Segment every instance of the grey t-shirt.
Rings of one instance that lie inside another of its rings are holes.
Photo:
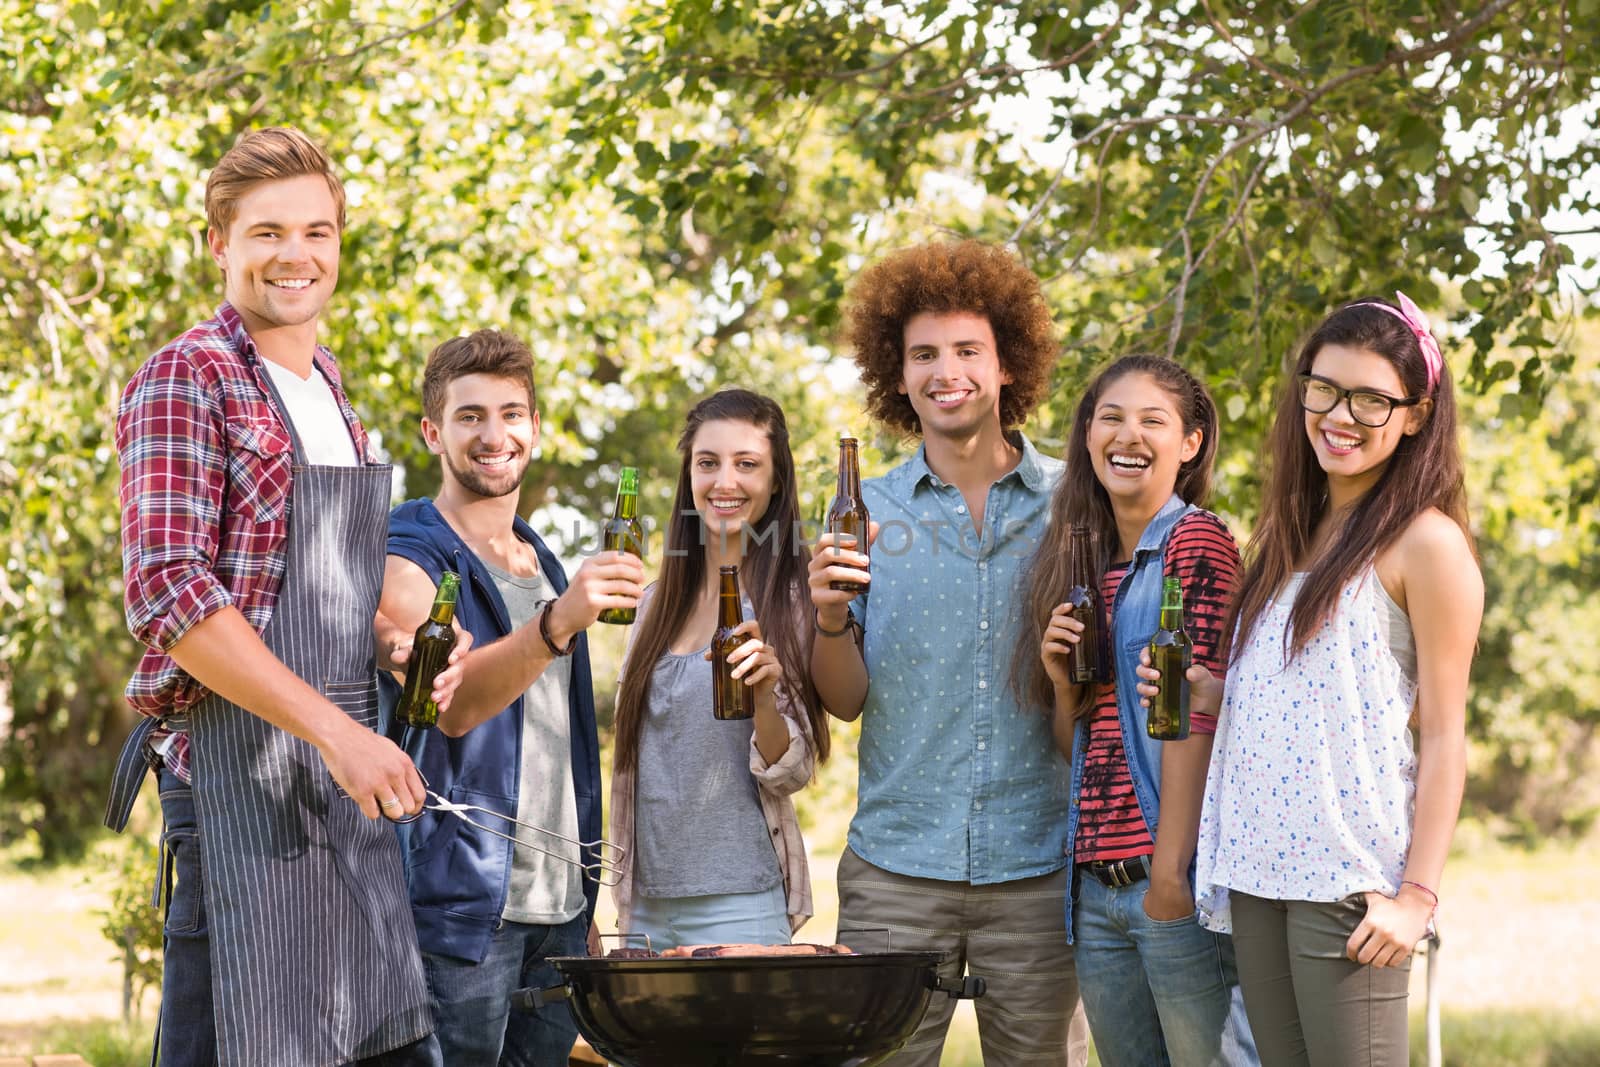
[[[571,659],[557,658],[524,693],[521,753],[516,814],[518,819],[576,839],[578,835],[575,789],[572,775],[569,701]],[[503,918],[518,923],[560,924],[580,914],[585,906],[580,870],[573,865],[520,844],[513,847],[512,868]],[[516,577],[486,564],[505,603],[513,629],[534,620],[547,601],[555,597],[554,588],[542,574],[530,578]],[[521,839],[577,859],[577,846],[520,827],[505,827]]]
[[[640,732],[635,810],[635,844],[638,893],[652,897],[679,897],[761,892],[781,884],[782,877],[748,761],[754,720],[718,721],[712,714],[711,666],[702,649],[684,655],[665,652],[652,672],[651,695]]]

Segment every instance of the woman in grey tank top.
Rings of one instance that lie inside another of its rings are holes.
[[[776,402],[745,390],[729,389],[708,397],[690,411],[678,444],[682,459],[660,580],[646,591],[619,680],[610,836],[627,849],[626,869],[614,892],[621,931],[648,934],[653,948],[720,943],[785,943],[812,912],[809,871],[790,795],[805,785],[828,750],[827,722],[809,678],[810,634],[806,578],[809,554],[800,536],[798,495],[786,421]],[[727,721],[714,719],[708,647],[717,622],[719,566],[739,566],[748,641],[728,656],[741,680],[753,690],[755,718]]]

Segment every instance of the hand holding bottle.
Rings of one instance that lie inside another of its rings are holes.
[[[1068,660],[1082,639],[1086,628],[1074,615],[1075,609],[1074,605],[1064,602],[1054,608],[1042,638],[1040,655],[1047,674],[1058,691],[1065,690],[1074,685]]]
[[[1191,714],[1217,715],[1220,709],[1226,681],[1226,675],[1213,675],[1204,665],[1192,664],[1185,675],[1190,685],[1190,704]],[[1153,667],[1147,648],[1140,651],[1140,662],[1135,671],[1140,680],[1136,684],[1141,706],[1148,709],[1151,701],[1160,691],[1158,683],[1162,674]]]

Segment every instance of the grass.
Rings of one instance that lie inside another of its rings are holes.
[[[1469,824],[1461,828],[1442,891],[1440,977],[1445,1067],[1593,1067],[1600,1064],[1600,894],[1600,851],[1594,843],[1548,845],[1529,851],[1497,844],[1488,832]],[[0,895],[10,906],[0,911],[0,1054],[78,1052],[97,1067],[133,1067],[147,1063],[155,998],[147,998],[142,1017],[125,1026],[120,1020],[121,973],[111,945],[98,932],[110,890],[110,868],[103,856],[77,868],[40,872],[0,857]],[[835,869],[853,802],[852,739],[840,738],[840,757],[801,798],[802,821],[813,852],[812,875],[817,914],[799,935],[806,941],[832,940],[836,929]],[[941,1067],[977,1067],[983,1062],[972,1007],[966,1001],[957,1007]],[[1413,967],[1413,1063],[1425,1063],[1422,1024],[1425,964]],[[601,930],[612,929],[609,894],[602,894]]]

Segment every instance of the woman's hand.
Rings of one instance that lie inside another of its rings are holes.
[[[1080,641],[1085,628],[1081,622],[1072,616],[1073,607],[1064,602],[1054,607],[1041,642],[1040,655],[1047,674],[1057,690],[1064,690],[1073,684],[1069,676],[1066,662],[1068,654]]]
[[[1192,664],[1185,675],[1190,687],[1190,704],[1191,714],[1201,714],[1215,717],[1219,712],[1225,688],[1226,675],[1214,676],[1204,665]],[[1162,675],[1151,664],[1148,648],[1140,652],[1140,662],[1135,671],[1140,680],[1136,685],[1141,707],[1148,708],[1151,700],[1160,692],[1157,683]]]
[[[730,652],[727,657],[731,668],[731,675],[753,689],[757,704],[769,703],[776,708],[775,693],[777,682],[782,678],[783,670],[773,647],[762,640],[760,626],[756,620],[749,619],[739,625],[733,632],[746,635],[746,640]]]
[[[1185,877],[1166,879],[1152,873],[1143,904],[1146,916],[1155,921],[1163,922],[1188,918],[1195,913],[1195,900]]]
[[[1404,963],[1425,934],[1434,910],[1433,902],[1420,892],[1407,885],[1402,885],[1400,894],[1393,899],[1379,892],[1364,893],[1368,912],[1347,942],[1346,956],[1353,961],[1377,967],[1392,967]]]

